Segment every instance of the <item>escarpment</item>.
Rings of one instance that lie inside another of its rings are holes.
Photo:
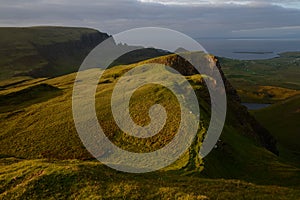
[[[82,62],[89,52],[100,43],[110,37],[108,34],[100,32],[96,30],[85,28],[61,27],[27,27],[25,28],[0,28],[0,35],[3,36],[0,40],[0,45],[1,73],[0,79],[8,79],[12,77],[23,76],[30,76],[34,78],[43,77],[55,77],[77,71]]]
[[[234,128],[239,129],[239,132],[253,139],[267,149],[278,156],[279,153],[276,146],[276,139],[252,116],[251,116],[246,107],[241,104],[241,100],[238,95],[236,90],[227,79],[224,74],[222,70],[222,66],[217,57],[210,55],[211,58],[215,65],[218,69],[220,73],[224,83],[226,91],[228,104],[227,107],[227,117],[235,123],[230,122],[230,124],[234,124]],[[183,75],[188,76],[199,73],[190,63],[180,56],[176,54],[174,54],[152,59],[145,62],[152,63],[159,63],[164,65],[169,66],[175,69]],[[200,94],[201,98],[206,97],[207,104],[210,104],[210,100],[209,95],[207,89]],[[206,82],[202,81],[203,85]],[[229,119],[226,120],[229,121]]]
[[[78,70],[81,64],[85,58],[90,52],[94,48],[103,41],[107,39],[109,35],[94,31],[96,32],[89,32],[81,34],[80,37],[74,40],[68,40],[60,42],[56,42],[45,45],[33,42],[32,44],[36,49],[39,54],[45,59],[47,63],[42,67],[34,69],[27,74],[33,77],[53,77],[75,72]]]

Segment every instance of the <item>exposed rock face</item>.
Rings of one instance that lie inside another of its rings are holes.
[[[193,75],[198,73],[196,69],[186,60],[180,56],[176,54],[172,54],[172,55],[161,57],[155,58],[148,61],[146,62],[151,63],[157,63],[165,65],[171,67],[180,73],[185,76],[188,76]]]

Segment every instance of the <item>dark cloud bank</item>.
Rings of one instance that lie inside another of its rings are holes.
[[[0,0],[0,26],[22,26],[45,25],[55,25],[72,26],[91,27],[112,34],[132,28],[151,26],[156,26],[174,29],[185,33],[193,37],[300,37],[300,9],[294,8],[290,6],[282,7],[285,5],[291,5],[287,0],[283,6],[275,5],[276,1],[271,4],[270,1],[255,1],[245,4],[242,0],[231,3],[218,0],[202,2],[184,0],[182,5],[168,4],[154,3],[147,3],[135,0],[107,0],[101,1],[89,0],[85,1],[73,0],[55,0],[51,1],[39,0],[31,0],[27,1],[17,0],[13,1],[5,0]],[[292,3],[296,1],[289,1]]]

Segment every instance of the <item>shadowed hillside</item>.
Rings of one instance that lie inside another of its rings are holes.
[[[107,34],[99,32],[95,30],[83,28],[50,27],[49,27],[32,27],[28,28],[0,28],[0,63],[1,69],[0,76],[0,80],[15,76],[49,77],[61,75],[73,72],[77,70],[83,60],[92,49],[101,42],[109,37]]]
[[[31,77],[35,78],[44,77],[55,77],[77,71],[86,56],[99,44],[110,37],[108,34],[100,32],[96,30],[84,28],[62,27],[31,27],[27,28],[0,28],[0,65],[1,69],[0,74],[0,81],[13,77]],[[168,54],[168,52],[158,50],[151,48],[145,48],[147,49],[138,50],[124,55],[110,65],[113,66],[121,64],[129,64],[155,57]],[[113,48],[127,50],[136,49],[125,44],[115,44],[114,40],[111,40]]]
[[[300,132],[299,122],[300,116],[300,97],[299,95],[284,101],[283,101],[272,106],[258,111],[253,111],[253,115],[271,132],[278,141],[279,145],[279,149],[283,158],[293,161],[291,162],[298,165],[296,166],[300,166],[300,150],[299,146]]]

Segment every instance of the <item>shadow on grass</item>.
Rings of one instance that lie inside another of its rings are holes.
[[[46,84],[39,84],[19,91],[10,93],[5,95],[0,95],[0,113],[9,112],[22,109],[31,105],[49,100],[50,99],[58,96],[62,94],[62,90],[56,87]]]

